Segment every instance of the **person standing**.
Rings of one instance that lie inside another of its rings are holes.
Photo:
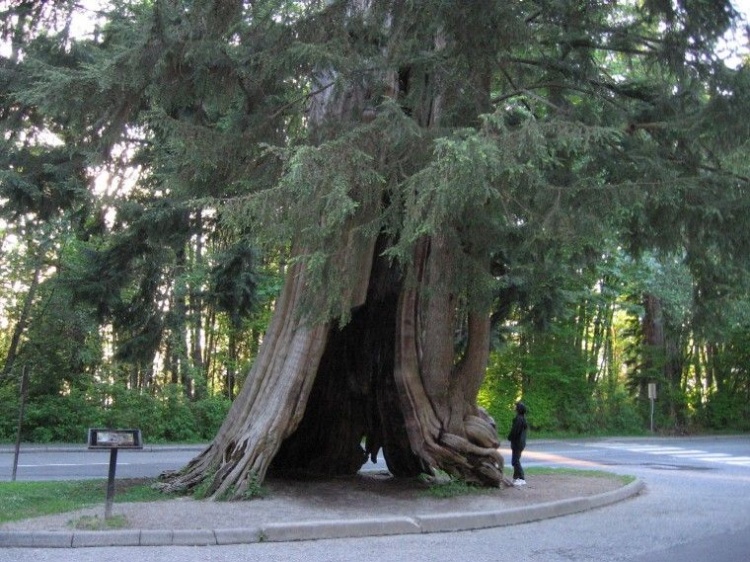
[[[518,401],[515,406],[516,415],[513,420],[510,431],[507,437],[510,442],[512,455],[513,477],[513,484],[520,487],[526,485],[525,476],[521,463],[521,456],[526,444],[526,438],[528,426],[525,416],[527,410],[523,402]]]

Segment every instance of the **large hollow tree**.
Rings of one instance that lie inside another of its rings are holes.
[[[493,190],[476,178],[454,202],[444,200],[461,179],[426,158],[442,127],[477,126],[479,115],[490,111],[490,66],[478,59],[440,67],[441,51],[458,47],[464,38],[426,18],[416,38],[435,60],[403,67],[382,68],[363,77],[331,67],[314,70],[306,122],[314,145],[296,151],[266,211],[278,209],[284,222],[294,223],[292,263],[257,359],[224,424],[209,447],[178,474],[165,476],[165,489],[189,489],[201,484],[210,496],[238,498],[270,471],[353,475],[382,449],[389,470],[396,476],[413,476],[439,468],[468,481],[497,487],[503,480],[503,461],[493,420],[476,404],[489,350],[489,300],[478,298],[477,280],[490,276],[492,222],[475,208],[492,208]],[[379,11],[362,1],[335,8],[341,33],[359,26],[397,34],[425,17],[396,4]],[[386,41],[375,54],[380,61],[388,59],[393,46]],[[471,91],[470,99],[456,93],[459,86]],[[456,331],[466,334],[462,344],[456,345]]]
[[[281,154],[284,169],[274,186],[231,205],[253,213],[254,227],[279,232],[293,250],[284,287],[257,358],[227,418],[211,445],[178,473],[165,476],[164,489],[187,490],[199,486],[214,497],[238,498],[270,471],[352,474],[381,450],[393,475],[412,476],[438,468],[471,482],[498,487],[503,481],[503,463],[493,422],[476,403],[489,349],[491,296],[510,286],[527,297],[551,304],[559,290],[545,273],[564,265],[574,271],[601,254],[602,239],[624,233],[634,245],[681,245],[690,208],[681,206],[685,193],[723,197],[722,187],[737,179],[697,163],[716,154],[693,142],[692,131],[703,130],[703,141],[714,142],[705,113],[727,109],[704,101],[729,89],[734,77],[710,51],[732,20],[728,2],[645,2],[641,5],[561,0],[530,2],[414,2],[352,0],[327,2],[257,4],[288,9],[244,37],[259,48],[246,61],[267,60],[266,67],[281,74],[275,84],[302,86],[308,101],[302,121],[291,102],[255,122],[275,124],[273,144],[295,137],[290,130],[278,137],[283,126],[302,122],[305,135],[271,154]],[[246,109],[261,107],[269,87],[250,89]],[[668,220],[642,211],[655,208],[674,209]],[[695,128],[684,125],[688,114]]]
[[[55,48],[43,33],[11,75],[20,79],[12,95],[27,98],[70,144],[82,145],[94,161],[112,159],[116,142],[131,143],[134,165],[144,166],[139,206],[211,206],[211,215],[245,236],[249,230],[289,252],[285,282],[254,364],[213,442],[181,471],[164,476],[164,490],[190,490],[198,486],[212,497],[239,498],[270,471],[352,474],[381,450],[393,475],[410,476],[442,469],[467,481],[495,487],[503,482],[503,463],[493,422],[476,403],[489,349],[491,308],[497,295],[521,299],[543,327],[562,291],[554,282],[561,269],[572,273],[599,259],[612,240],[634,249],[656,247],[687,253],[694,263],[720,249],[728,255],[747,243],[743,236],[722,237],[748,213],[702,211],[745,201],[746,178],[730,172],[747,159],[726,138],[748,138],[747,120],[725,117],[748,112],[746,96],[732,94],[748,83],[746,73],[727,68],[712,51],[732,21],[729,1],[584,2],[569,0],[447,2],[384,0],[157,0],[115,4],[107,26],[82,43],[63,35]],[[126,230],[133,217],[126,212],[118,220]],[[70,6],[63,0],[28,4]]]

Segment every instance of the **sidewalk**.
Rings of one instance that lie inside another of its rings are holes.
[[[101,506],[64,514],[42,517],[0,525],[0,547],[72,547],[117,546],[222,545],[277,541],[286,541],[458,531],[510,525],[566,515],[605,506],[636,495],[645,488],[640,479],[625,485],[618,477],[565,474],[550,474],[533,476],[526,487],[489,490],[447,498],[436,498],[426,492],[423,484],[414,480],[395,480],[386,473],[361,473],[355,477],[309,481],[269,480],[264,484],[267,494],[262,498],[239,502],[221,502],[183,498],[144,503],[114,503],[113,516],[122,523],[122,529],[80,530],[75,527],[85,520],[102,522],[104,510],[104,498]]]

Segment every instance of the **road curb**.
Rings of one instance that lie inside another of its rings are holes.
[[[645,489],[645,482],[638,479],[615,490],[587,497],[578,497],[519,508],[494,511],[465,512],[417,515],[413,517],[388,517],[353,520],[325,520],[267,524],[259,527],[209,530],[135,530],[50,532],[0,531],[0,547],[72,548],[122,546],[208,546],[265,542],[283,542],[341,538],[463,531],[513,525],[573,514],[610,505],[637,495]]]

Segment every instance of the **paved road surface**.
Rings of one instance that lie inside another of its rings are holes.
[[[84,445],[41,446],[34,445],[27,445],[22,447],[19,457],[16,479],[20,481],[62,480],[107,478],[110,453],[106,450],[88,450]],[[147,447],[142,450],[118,450],[116,477],[124,478],[154,477],[167,470],[176,470],[184,466],[203,449],[203,445],[171,446],[162,446],[156,445]],[[13,447],[0,445],[0,481],[7,481],[11,479],[14,453]],[[367,463],[364,468],[368,470],[386,470],[382,455],[378,463]]]
[[[637,562],[672,561],[748,562],[750,530],[750,436],[688,439],[629,439],[532,441],[525,456],[526,466],[541,465],[588,467],[635,475],[644,480],[648,488],[645,494],[616,505],[576,515],[510,527],[458,533],[333,540],[292,543],[271,543],[221,547],[42,549],[0,549],[0,562],[74,561],[89,562],[121,561],[130,558],[145,562],[236,561],[348,561],[374,558],[379,562],[399,561],[422,562],[442,560],[555,562],[581,561],[604,562],[624,561]]]
[[[45,446],[26,445],[21,448],[18,462],[17,481],[44,480],[61,480],[107,478],[110,453],[106,450],[89,450],[83,445]],[[150,446],[140,450],[122,450],[118,452],[117,465],[117,478],[153,477],[166,470],[179,469],[202,450],[202,445],[194,446]],[[0,447],[0,480],[7,480],[11,479],[14,453],[13,447]]]

